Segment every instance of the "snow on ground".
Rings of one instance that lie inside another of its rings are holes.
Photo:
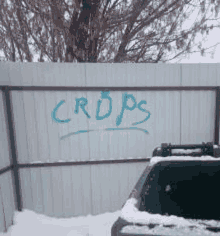
[[[106,213],[94,216],[90,215],[83,217],[61,218],[63,219],[54,218],[40,214],[34,212],[29,210],[25,210],[21,212],[15,212],[14,219],[14,224],[9,228],[7,233],[0,233],[0,236],[50,236],[93,236],[111,236],[111,228],[114,223],[118,218],[120,214],[120,210],[112,213]]]

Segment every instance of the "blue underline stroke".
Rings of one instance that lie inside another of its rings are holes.
[[[123,128],[107,128],[102,130],[108,131],[123,130],[137,130],[142,131],[147,134],[148,134],[150,133],[146,130],[141,128],[135,127],[127,127]],[[94,131],[102,131],[100,130],[78,130],[80,131],[72,132],[70,133],[61,137],[60,140],[62,140],[71,136],[71,135],[75,135],[77,134],[89,132]]]
[[[150,133],[146,130],[141,128],[135,127],[128,127],[124,128],[110,128],[104,129],[108,131],[113,130],[137,130],[142,131],[146,133]]]
[[[74,135],[81,133],[87,133],[85,132],[96,131],[94,130],[79,130],[79,131],[68,133],[70,134],[65,135],[60,138],[62,140],[69,137],[69,136]]]

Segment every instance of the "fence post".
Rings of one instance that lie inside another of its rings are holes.
[[[216,100],[215,109],[216,107],[215,112],[215,123],[214,138],[214,144],[219,145],[219,127],[220,111],[220,87],[217,87],[216,90]]]
[[[8,138],[10,150],[11,160],[11,164],[14,176],[13,180],[14,186],[15,195],[16,199],[16,207],[18,211],[21,211],[22,209],[22,204],[21,193],[19,176],[18,169],[17,154],[17,150],[15,140],[14,123],[12,107],[11,101],[10,90],[8,86],[2,88],[3,94],[4,95],[3,98],[5,102],[5,106],[4,108],[5,110],[6,120],[9,138]]]

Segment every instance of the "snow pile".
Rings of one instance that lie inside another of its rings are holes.
[[[150,165],[152,165],[158,162],[163,161],[177,161],[181,160],[186,161],[194,160],[195,162],[195,160],[200,161],[220,161],[220,158],[215,158],[211,156],[191,157],[193,156],[170,156],[166,157],[152,157],[150,160]]]
[[[46,236],[50,235],[55,236],[97,236],[101,235],[106,236],[111,236],[111,228],[114,223],[120,215],[120,210],[112,213],[106,213],[94,216],[90,215],[77,217],[58,219],[60,218],[55,218],[36,213],[29,210],[25,210],[21,212],[15,212],[14,217],[14,224],[9,228],[7,233],[0,233],[0,236]]]

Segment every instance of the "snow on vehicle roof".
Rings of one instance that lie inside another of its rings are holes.
[[[201,149],[173,149],[172,152],[172,154],[176,154],[180,153],[180,154],[184,153],[185,154],[197,152],[201,151]]]
[[[199,161],[203,160],[201,161],[209,161],[207,160],[214,161],[220,161],[220,158],[216,158],[211,156],[203,156],[199,157],[185,156],[169,156],[167,157],[153,157],[150,159],[150,163],[151,165],[161,161],[177,161],[181,160],[186,161],[194,160],[195,162],[195,160]]]

